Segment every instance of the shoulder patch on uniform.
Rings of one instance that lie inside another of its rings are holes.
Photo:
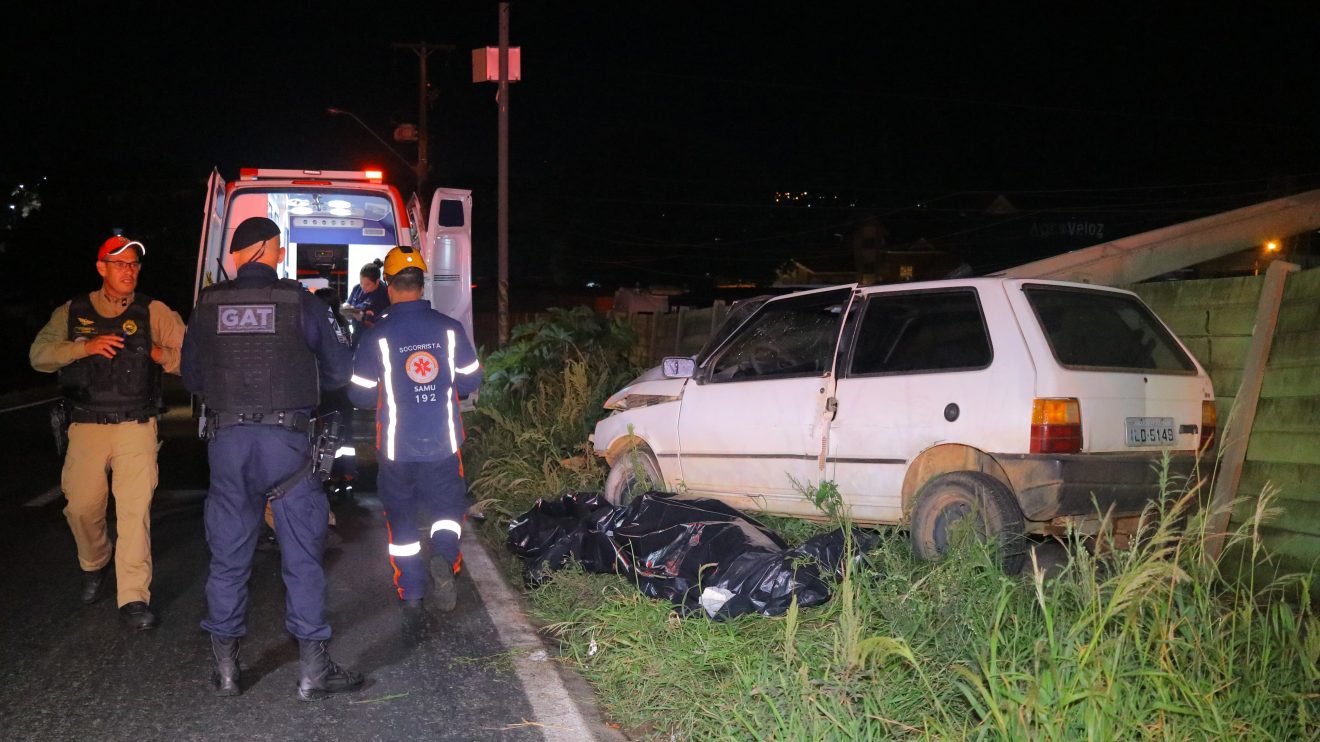
[[[218,314],[217,334],[276,334],[276,314],[277,306],[273,304],[220,304]]]

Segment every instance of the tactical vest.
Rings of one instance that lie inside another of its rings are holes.
[[[154,416],[162,410],[161,387],[162,369],[151,357],[152,344],[149,305],[152,299],[139,293],[123,313],[116,317],[105,317],[96,312],[88,295],[81,295],[70,302],[68,314],[68,338],[89,340],[97,335],[114,334],[124,338],[124,345],[111,359],[100,355],[90,355],[60,369],[58,373],[58,381],[62,394],[75,408],[102,413],[116,413],[127,417]]]
[[[192,332],[201,344],[198,355],[203,369],[206,406],[218,412],[252,415],[313,408],[319,400],[319,374],[316,356],[307,344],[302,324],[302,288],[295,281],[283,280],[258,288],[242,288],[229,281],[203,289],[191,323],[197,326]]]

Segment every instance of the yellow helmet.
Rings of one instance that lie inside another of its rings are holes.
[[[419,268],[424,274],[427,270],[427,266],[420,252],[409,246],[400,245],[394,248],[386,255],[383,265],[383,273],[387,276],[392,276],[407,268]]]

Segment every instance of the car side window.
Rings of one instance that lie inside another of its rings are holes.
[[[731,339],[712,364],[709,379],[713,382],[722,382],[825,375],[831,371],[843,312],[851,292],[832,291],[792,299],[766,303]]]
[[[940,291],[884,294],[876,294],[867,298],[863,316],[853,347],[849,375],[890,374],[979,369],[989,365],[993,355],[985,320],[975,291],[969,288]]]

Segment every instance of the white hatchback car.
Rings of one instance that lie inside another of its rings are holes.
[[[770,298],[740,318],[696,358],[672,358],[611,396],[605,406],[614,412],[595,426],[594,448],[611,465],[605,496],[616,504],[628,501],[640,483],[719,500],[748,511],[821,518],[802,488],[834,481],[853,520],[863,524],[908,524],[916,555],[931,558],[946,550],[952,525],[970,513],[981,532],[1002,541],[1004,567],[1013,572],[1022,562],[1021,535],[1093,528],[1108,513],[1121,533],[1159,491],[1159,465],[1166,450],[1172,450],[1172,474],[1189,475],[1213,444],[1216,422],[1212,385],[1205,371],[1166,326],[1131,292],[1083,284],[1004,278],[973,278],[861,288],[853,284]]]

